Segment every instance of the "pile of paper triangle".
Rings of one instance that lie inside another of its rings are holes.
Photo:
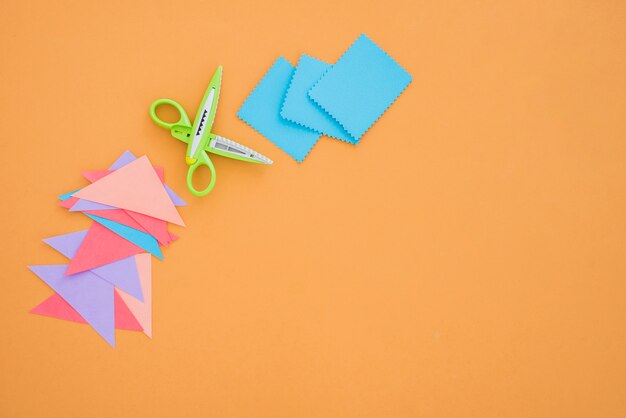
[[[60,205],[72,212],[81,212],[94,221],[89,229],[44,239],[46,243],[69,259],[69,264],[28,266],[31,270],[54,290],[54,294],[32,309],[32,313],[80,323],[87,323],[101,335],[111,346],[115,346],[115,329],[142,331],[148,336],[152,337],[152,289],[151,254],[162,260],[161,247],[168,245],[178,238],[168,231],[168,223],[185,226],[176,208],[187,204],[163,182],[163,169],[152,165],[146,156],[138,158],[127,150],[112,166],[105,170],[84,172],[83,176],[92,183],[84,188],[62,195]]]

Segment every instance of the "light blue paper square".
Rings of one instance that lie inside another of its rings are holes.
[[[412,76],[398,64],[383,50],[363,33],[334,65],[325,74],[309,92],[309,96],[320,106],[338,121],[350,135],[358,140],[385,111],[412,81]]]
[[[302,162],[319,138],[319,134],[313,131],[286,120],[280,116],[280,112],[286,91],[295,68],[285,59],[280,56],[246,100],[237,114],[239,118],[270,140],[298,162]]]
[[[308,92],[332,65],[326,63],[306,55],[302,55],[299,61],[292,78],[284,100],[281,112],[281,116],[288,120],[325,135],[351,143],[355,143],[358,141],[342,128],[342,126],[320,107],[308,97]]]

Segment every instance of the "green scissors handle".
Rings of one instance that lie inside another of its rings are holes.
[[[198,155],[198,157],[194,163],[190,165],[188,170],[187,177],[187,185],[190,191],[195,195],[200,197],[204,196],[210,192],[213,188],[215,184],[216,180],[216,172],[213,164],[211,160],[208,156],[205,151],[201,151]],[[193,176],[196,170],[203,165],[207,166],[211,173],[211,178],[209,183],[206,188],[202,190],[198,190],[194,188],[193,181]]]
[[[157,125],[169,130],[172,136],[188,144],[190,140],[192,125],[186,113],[181,105],[175,101],[167,98],[163,98],[155,101],[151,104],[149,111],[150,117]],[[214,187],[216,180],[216,172],[213,163],[204,150],[198,154],[198,158],[192,159],[187,158],[186,161],[189,166],[187,177],[187,185],[192,194],[201,197],[209,193]],[[201,190],[197,190],[193,184],[193,175],[198,168],[203,165],[208,167],[211,173],[211,180],[205,189]],[[173,107],[179,112],[180,116],[177,122],[171,123],[161,120],[156,113],[156,109],[162,105],[168,105]]]
[[[157,125],[166,129],[173,130],[174,127],[179,126],[184,126],[190,128],[192,125],[185,111],[181,105],[175,101],[167,98],[161,98],[163,99],[158,99],[153,102],[150,107],[149,112],[152,119]],[[169,123],[162,120],[158,117],[156,113],[156,109],[162,105],[169,105],[175,108],[179,112],[180,116],[178,121],[174,123]]]

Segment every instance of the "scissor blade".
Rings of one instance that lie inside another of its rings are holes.
[[[220,136],[216,134],[210,141],[206,150],[212,153],[239,160],[256,163],[265,164],[273,164],[272,160],[253,150],[238,143]]]
[[[222,73],[222,68],[220,65],[214,74],[202,100],[192,128],[192,137],[188,147],[187,157],[196,158],[198,152],[204,148],[208,142],[210,133],[216,113],[221,85]]]

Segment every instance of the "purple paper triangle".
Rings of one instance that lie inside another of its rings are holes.
[[[110,345],[115,347],[114,288],[110,283],[100,279],[89,271],[83,272],[68,276],[64,275],[68,265],[47,265],[29,266],[29,269],[45,282],[77,311]]]
[[[144,300],[139,276],[134,255],[90,270],[89,271],[101,279],[106,281],[119,289],[124,291],[134,297],[143,302]],[[48,238],[43,240],[46,243],[69,259],[73,259],[89,230],[85,230]]]
[[[69,210],[71,212],[83,211],[92,210],[109,210],[118,209],[118,208],[111,206],[83,199],[79,199]]]

